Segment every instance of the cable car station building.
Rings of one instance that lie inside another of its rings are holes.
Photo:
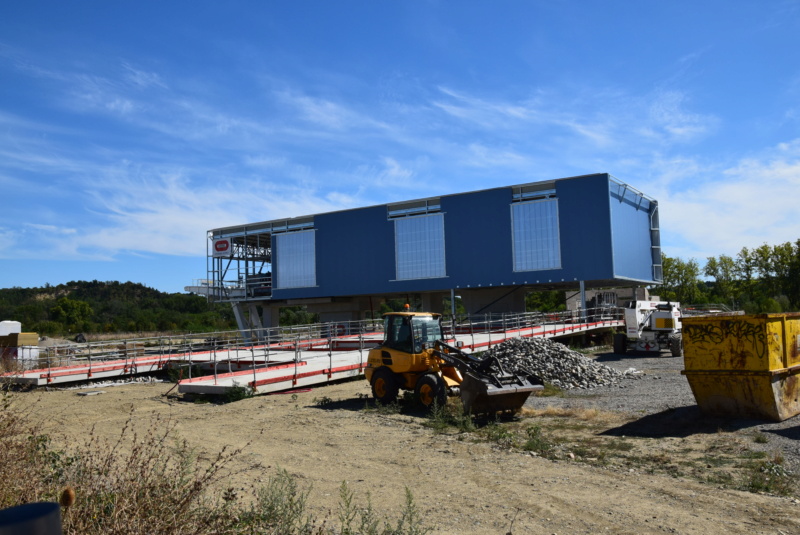
[[[609,175],[602,173],[511,186],[208,230],[207,279],[200,290],[213,300],[232,303],[240,329],[277,326],[280,307],[304,305],[324,322],[342,322],[373,317],[383,300],[402,298],[427,311],[443,312],[443,299],[459,296],[468,313],[524,312],[526,293],[539,290],[645,286],[661,282],[661,256],[657,201]]]

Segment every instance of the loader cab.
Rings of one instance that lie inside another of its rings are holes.
[[[431,348],[436,341],[442,339],[441,318],[440,314],[426,313],[389,313],[384,316],[384,337],[383,346],[409,353],[420,353],[425,349]]]

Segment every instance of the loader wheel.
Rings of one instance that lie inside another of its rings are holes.
[[[682,340],[682,334],[672,334],[669,339],[669,348],[671,353],[673,357],[680,357],[683,355]]]
[[[383,404],[390,404],[397,400],[399,390],[399,386],[393,372],[388,368],[384,366],[375,370],[372,376],[371,386],[373,395],[376,400]]]
[[[427,408],[432,408],[435,404],[442,408],[446,403],[446,387],[443,380],[437,374],[429,373],[421,376],[417,381],[415,388],[415,393],[417,398],[422,405]]]

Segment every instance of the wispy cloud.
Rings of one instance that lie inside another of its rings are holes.
[[[25,223],[26,226],[37,231],[50,233],[56,235],[72,235],[77,233],[76,229],[72,228],[59,227],[54,225],[47,225],[31,223]]]
[[[478,143],[471,143],[468,147],[468,151],[465,155],[464,164],[480,168],[490,167],[495,168],[499,167],[504,168],[529,168],[533,167],[533,158],[528,155],[522,154],[512,149],[506,149],[495,147],[491,147]]]
[[[342,199],[334,197],[326,198],[324,193],[296,186],[260,181],[221,182],[217,184],[198,183],[177,172],[173,174],[143,176],[135,170],[122,167],[110,172],[103,180],[99,178],[85,184],[84,196],[86,213],[77,229],[29,222],[22,227],[18,240],[6,240],[6,247],[0,249],[0,257],[33,258],[48,258],[56,250],[61,259],[110,259],[121,253],[137,253],[196,256],[205,252],[205,229],[283,217],[290,217],[338,209]],[[34,241],[35,246],[26,245],[26,236]]]
[[[687,94],[676,90],[655,92],[643,95],[627,95],[613,88],[599,89],[589,94],[583,92],[572,94],[540,90],[533,96],[511,101],[481,99],[442,86],[440,90],[444,97],[433,101],[434,107],[458,121],[477,127],[496,138],[510,140],[523,135],[534,137],[547,135],[547,144],[555,151],[580,143],[590,143],[584,150],[602,149],[615,151],[639,146],[638,151],[667,143],[686,143],[710,134],[717,127],[718,119],[710,115],[689,111]]]
[[[405,164],[392,157],[381,157],[373,164],[359,166],[354,174],[354,178],[359,189],[362,193],[368,188],[386,188],[395,190],[413,190],[420,187],[417,178],[417,171],[413,162]]]
[[[693,162],[683,167],[682,174],[690,180],[696,178],[696,186],[681,190],[663,190],[660,198],[662,228],[667,229],[665,251],[672,256],[695,257],[702,258],[724,254],[734,255],[743,247],[754,247],[764,243],[777,244],[800,239],[800,222],[798,218],[796,192],[800,191],[800,138],[724,166]],[[682,244],[676,252],[670,252],[671,244]]]
[[[164,89],[168,89],[167,85],[163,82],[161,77],[158,73],[141,70],[124,61],[121,65],[125,72],[124,77],[133,85],[141,89],[145,89],[154,87]]]
[[[708,134],[718,125],[718,119],[712,116],[687,111],[685,104],[687,100],[685,93],[674,91],[661,91],[656,94],[650,105],[649,112],[649,125],[646,131],[667,141],[686,142]]]

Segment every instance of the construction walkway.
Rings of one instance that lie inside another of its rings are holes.
[[[61,385],[91,380],[123,378],[169,370],[179,382],[178,389],[181,393],[223,394],[236,387],[247,387],[258,393],[277,392],[316,385],[362,375],[366,365],[368,351],[383,340],[380,320],[267,329],[250,333],[230,332],[117,342],[79,344],[50,348],[38,359],[36,368],[3,374],[3,380],[15,384],[36,386]],[[588,313],[582,318],[573,313],[545,314],[536,313],[496,315],[465,318],[445,331],[451,333],[451,340],[461,341],[465,352],[483,351],[510,338],[524,337],[557,338],[624,326],[621,309],[604,309],[602,315]]]

